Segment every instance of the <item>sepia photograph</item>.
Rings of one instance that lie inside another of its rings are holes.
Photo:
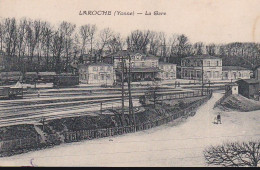
[[[178,167],[260,167],[260,9],[260,0],[77,0],[0,0],[0,167]]]

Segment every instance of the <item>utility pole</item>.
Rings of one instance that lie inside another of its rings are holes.
[[[135,114],[133,108],[132,98],[131,93],[131,57],[129,53],[128,55],[129,62],[128,75],[128,89],[129,105],[129,116],[131,115],[133,116],[134,130],[135,131],[136,131],[136,127]]]
[[[204,84],[204,73],[203,62],[203,58],[201,64],[202,62],[202,93],[201,91],[203,97]]]
[[[102,101],[100,104],[100,111],[102,115]]]
[[[124,69],[125,71],[124,66],[124,59],[122,55],[121,57],[121,86],[122,100],[121,99],[122,103],[122,111],[121,115],[122,125],[124,125],[124,120],[125,122],[124,115],[124,92],[125,94],[124,87]]]

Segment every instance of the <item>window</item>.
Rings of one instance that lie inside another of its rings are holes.
[[[213,76],[214,78],[218,78],[219,76],[219,72],[217,71],[215,71]]]
[[[145,65],[144,61],[143,63],[142,61],[142,67],[146,66]]]
[[[98,75],[96,74],[94,74],[94,80],[97,80],[98,79]]]
[[[211,78],[211,71],[207,71],[207,77],[210,78]]]
[[[236,73],[236,72],[233,72],[233,76],[235,80],[237,76]]]
[[[97,67],[93,67],[93,71],[97,71]]]
[[[210,66],[210,61],[207,61],[207,66]]]
[[[110,77],[110,74],[107,74],[106,77],[108,79],[110,79],[111,75]]]
[[[172,70],[174,68],[172,64],[171,67]]]
[[[108,66],[107,69],[107,71],[111,71],[112,70],[110,66]]]
[[[167,72],[166,75],[167,79],[169,75]]]
[[[104,71],[104,66],[101,66],[100,69],[102,71]]]
[[[216,66],[219,66],[219,61],[216,61]]]
[[[152,67],[155,67],[154,62],[151,63]]]
[[[196,73],[196,77],[199,78],[201,77],[201,71],[197,70]]]
[[[104,76],[105,75],[101,74],[101,80],[104,80]]]
[[[239,73],[239,77],[242,77],[242,75],[240,71]]]

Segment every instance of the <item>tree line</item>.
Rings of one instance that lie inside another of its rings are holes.
[[[7,60],[5,64],[5,71],[45,71],[68,72],[71,63],[82,63],[84,59],[82,56],[87,55],[91,61],[97,62],[102,61],[102,56],[116,52],[125,49],[132,51],[139,51],[157,56],[163,61],[180,64],[181,58],[188,56],[207,54],[222,57],[224,65],[234,65],[241,66],[253,69],[260,64],[260,44],[251,42],[245,43],[237,42],[225,44],[206,44],[202,42],[191,43],[187,36],[183,34],[176,34],[168,35],[163,32],[157,32],[149,30],[134,30],[126,37],[122,37],[120,33],[116,32],[109,28],[99,30],[96,25],[90,24],[82,25],[78,27],[72,23],[64,21],[57,25],[53,25],[47,21],[38,20],[34,20],[27,18],[18,19],[14,18],[5,18],[0,21],[0,50],[5,52],[5,56],[7,56]]]

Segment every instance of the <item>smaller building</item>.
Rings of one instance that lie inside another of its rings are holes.
[[[259,95],[259,88],[260,88],[259,84],[260,84],[258,80],[252,79],[242,79],[237,81],[238,87],[239,91],[238,89],[239,94],[243,95],[243,96],[248,98],[251,99],[255,99],[257,95],[258,97]]]
[[[239,94],[238,91],[239,91],[238,88],[238,84],[236,83],[230,83],[226,85],[225,86],[225,93],[226,95],[235,94]]]
[[[93,64],[89,64],[87,65],[83,64],[79,65],[79,78],[82,83],[90,84],[109,85],[113,85],[114,83],[114,79],[115,75],[114,72],[113,65],[104,63],[97,63]]]
[[[255,68],[254,73],[254,77],[256,80],[260,80],[260,66],[259,66]]]
[[[225,80],[231,80],[246,79],[250,79],[250,76],[251,70],[243,67],[237,66],[222,66],[222,79]]]
[[[161,71],[160,73],[159,71],[158,78],[160,78],[162,80],[172,80],[176,79],[176,64],[169,63],[163,62],[159,62],[159,68]]]

